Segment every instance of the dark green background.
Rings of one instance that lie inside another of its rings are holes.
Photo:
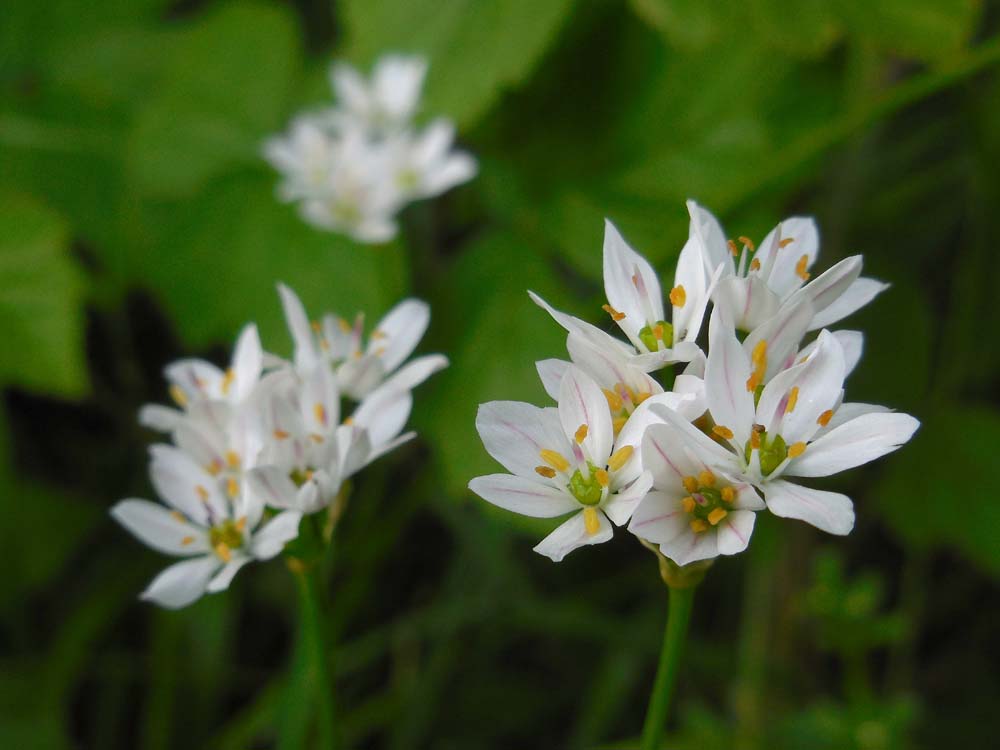
[[[331,595],[342,728],[352,748],[625,748],[640,726],[666,606],[654,559],[627,534],[554,565],[530,551],[548,527],[491,509],[464,490],[469,477],[494,470],[473,430],[477,403],[499,397],[544,401],[532,361],[563,354],[563,334],[524,294],[529,287],[570,311],[599,322],[601,222],[606,215],[667,275],[686,234],[685,197],[716,210],[729,232],[760,238],[780,217],[815,214],[822,232],[821,268],[850,253],[864,252],[868,272],[893,287],[845,325],[865,330],[867,353],[849,383],[849,399],[889,404],[918,415],[923,429],[900,454],[825,483],[855,497],[859,523],[850,538],[832,539],[797,523],[762,517],[749,553],[717,563],[700,591],[670,734],[672,749],[992,747],[1000,688],[998,654],[1000,547],[997,382],[1000,358],[995,276],[1000,200],[1000,5],[969,0],[720,0],[492,0],[299,0],[295,3],[140,0],[4,0],[0,13],[0,382],[4,387],[0,465],[0,746],[7,748],[245,748],[270,746],[284,715],[280,697],[295,619],[294,587],[281,562],[247,568],[228,591],[175,614],[135,601],[146,581],[167,561],[112,524],[106,511],[119,497],[149,495],[144,452],[154,437],[134,424],[141,403],[166,399],[160,368],[172,358],[197,353],[223,362],[241,324],[255,319],[270,350],[289,353],[274,282],[296,287],[311,311],[380,314],[405,293],[429,299],[435,314],[422,350],[448,352],[453,366],[419,389],[413,421],[421,439],[364,472],[341,527]],[[276,176],[259,157],[260,144],[298,109],[328,100],[324,69],[334,56],[365,65],[394,49],[431,57],[424,111],[455,118],[463,144],[480,158],[480,177],[443,198],[406,209],[402,234],[391,246],[368,247],[313,230],[272,197]]]

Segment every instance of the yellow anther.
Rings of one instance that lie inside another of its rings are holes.
[[[592,507],[586,507],[583,511],[584,522],[586,533],[591,536],[597,533],[600,529],[600,518],[597,510]]]
[[[710,528],[708,523],[704,520],[696,518],[690,521],[690,527],[693,532],[697,533],[701,533],[708,530]]]
[[[313,331],[317,333],[321,333],[322,329],[321,323],[317,320],[313,320],[310,324]]]
[[[354,420],[352,416],[348,416],[343,420],[343,424],[349,426],[354,424]]]
[[[734,435],[733,431],[727,427],[722,425],[717,425],[712,428],[712,432],[716,435],[726,440],[730,440],[733,439]]]
[[[637,406],[653,395],[647,392],[640,392],[634,394],[632,398],[634,405]]]
[[[672,305],[678,307],[684,307],[686,300],[686,292],[683,285],[677,285],[669,292],[669,298]]]
[[[200,500],[204,502],[208,500],[209,496],[209,492],[204,486],[200,485],[196,485],[195,489],[198,496]]]
[[[725,519],[728,514],[726,510],[720,507],[717,507],[710,512],[707,517],[708,522],[713,526],[715,526],[724,519]]]
[[[806,448],[806,443],[802,442],[797,442],[788,447],[788,458],[795,458],[801,455],[805,452]]]
[[[309,434],[309,438],[316,444],[321,444],[325,442],[325,438],[319,434],[314,432]]]
[[[343,318],[338,318],[337,320],[338,326],[342,332],[347,333],[351,332],[352,329],[349,323]]]
[[[175,511],[170,511],[170,516],[175,520],[182,523],[186,523],[187,521],[186,517],[178,511],[174,510]]]
[[[732,503],[735,498],[735,491],[731,486],[727,486],[721,489],[720,493],[722,500],[728,503]]]
[[[746,390],[749,392],[754,392],[760,385],[763,379],[763,376],[760,370],[755,370],[747,380],[746,383]]]
[[[288,439],[290,435],[288,432],[281,429],[274,429],[273,434],[274,438],[278,440],[283,440]]]
[[[322,403],[315,403],[313,409],[313,410],[316,421],[325,426],[327,423],[327,411],[325,407]]]
[[[602,309],[607,312],[614,321],[617,322],[625,318],[625,314],[619,311],[614,308],[609,304],[603,304]]]
[[[183,408],[187,405],[188,401],[186,393],[176,384],[172,384],[169,388],[169,393],[171,397],[177,405]]]
[[[232,557],[231,551],[228,545],[223,542],[219,542],[214,548],[216,555],[225,562],[230,562]]]
[[[579,426],[576,431],[574,436],[575,440],[578,444],[582,444],[586,438],[588,434],[589,430],[588,425],[584,423]]]
[[[613,419],[613,430],[616,436],[628,421],[628,417],[622,416]]]
[[[753,242],[747,236],[741,236],[737,239],[744,245],[749,248],[751,252],[755,252],[755,246]]]
[[[320,335],[319,340],[320,348],[325,351],[329,351],[330,345],[326,338]]]
[[[795,269],[796,275],[804,281],[808,280],[810,278],[810,274],[807,270],[807,266],[809,259],[807,254],[803,254],[796,263]]]
[[[235,522],[235,526],[238,531],[242,533],[245,529],[247,525],[247,516],[242,516]]]
[[[750,444],[752,449],[759,449],[761,446],[761,433],[763,432],[763,428],[758,425],[755,425],[751,432],[750,439]]]
[[[785,413],[791,413],[794,409],[797,403],[799,388],[798,386],[794,386],[790,389],[785,409]]]
[[[716,481],[715,475],[710,470],[704,470],[698,474],[698,480],[701,486],[706,487],[711,487],[715,485]]]
[[[762,338],[754,347],[751,354],[751,360],[754,365],[760,365],[762,362],[766,364],[767,358],[767,341]]]
[[[693,497],[687,496],[682,499],[681,502],[682,507],[685,512],[690,514],[695,511],[696,506],[696,502]]]
[[[226,452],[225,457],[227,465],[231,468],[238,468],[241,464],[241,460],[240,455],[236,452],[231,450]]]
[[[599,484],[603,487],[607,487],[610,482],[608,472],[604,469],[598,469],[594,472],[594,476]]]
[[[826,410],[818,417],[817,422],[819,425],[824,427],[828,425],[834,414],[833,410]]]
[[[611,470],[616,471],[622,468],[632,456],[634,452],[634,447],[631,445],[625,445],[611,455],[608,462],[608,466]]]
[[[558,452],[548,449],[542,449],[539,453],[542,460],[547,464],[558,471],[563,472],[567,471],[570,467],[569,461]]]
[[[374,329],[369,337],[374,340],[386,339],[389,336],[385,332],[378,329]]]
[[[209,464],[205,466],[206,471],[213,476],[217,476],[221,472],[224,467],[223,463],[217,458],[214,458]]]
[[[789,238],[784,238],[780,240],[778,244],[779,248],[783,248],[790,244],[794,242],[794,238],[788,237]]]
[[[186,536],[181,539],[181,546],[187,546],[195,542],[195,536]]]
[[[235,498],[239,493],[239,484],[237,480],[233,477],[229,477],[226,483],[227,493],[230,498]]]
[[[652,329],[653,337],[658,341],[662,341],[664,337],[664,326],[661,324],[656,324]]]
[[[230,368],[225,373],[221,383],[221,390],[224,395],[227,395],[235,379],[235,372]]]
[[[689,492],[695,492],[698,488],[698,481],[696,477],[692,476],[686,476],[682,478],[682,482],[685,488]]]
[[[603,392],[608,402],[610,408],[612,412],[620,411],[623,407],[623,403],[620,396],[612,390],[606,389],[602,389]]]
[[[556,471],[552,468],[548,466],[535,466],[535,472],[540,475],[547,478],[554,478],[556,475]]]
[[[735,241],[731,239],[727,239],[727,245],[731,253],[734,257],[739,255],[739,250],[737,245]]]
[[[758,258],[754,258],[749,265],[749,270],[754,271],[760,270],[761,266],[760,260]]]

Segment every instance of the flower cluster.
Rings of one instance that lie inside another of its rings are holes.
[[[397,233],[396,214],[408,202],[438,195],[473,178],[478,167],[471,155],[453,150],[454,126],[447,119],[437,119],[419,131],[414,123],[427,66],[423,59],[388,55],[377,62],[369,82],[353,68],[343,63],[333,64],[329,77],[337,99],[336,105],[296,116],[286,134],[269,139],[264,148],[265,157],[283,175],[278,194],[283,201],[298,203],[303,219],[319,228],[344,233],[362,242],[377,243],[389,240]]]
[[[412,298],[397,304],[365,338],[363,314],[352,323],[330,314],[311,324],[297,295],[282,284],[279,292],[294,345],[293,360],[287,361],[263,351],[256,325],[247,325],[239,336],[229,369],[223,370],[201,359],[184,359],[167,366],[165,373],[176,408],[147,404],[139,414],[143,425],[170,435],[173,444],[158,444],[151,447],[150,473],[153,486],[166,505],[139,499],[124,499],[112,509],[113,517],[151,548],[186,559],[165,569],[141,596],[171,609],[186,606],[205,593],[226,589],[236,572],[247,562],[275,557],[298,534],[301,517],[328,507],[337,498],[345,481],[367,464],[413,437],[413,433],[401,434],[412,407],[412,389],[448,363],[443,355],[427,355],[407,361],[429,324],[429,306]],[[343,419],[343,399],[352,411]]]
[[[626,342],[589,323],[551,308],[535,294],[531,297],[567,330],[568,361],[555,359],[536,363],[544,387],[557,406],[541,408],[518,402],[493,402],[481,405],[476,424],[487,451],[511,473],[474,478],[469,489],[493,504],[532,517],[548,518],[574,513],[534,549],[557,561],[577,547],[610,540],[614,525],[623,525],[679,565],[740,552],[747,547],[759,510],[804,521],[831,534],[847,534],[854,526],[853,502],[843,494],[809,488],[791,479],[828,476],[878,458],[907,442],[920,424],[912,417],[880,406],[844,401],[844,381],[861,358],[862,333],[826,329],[872,300],[887,285],[861,276],[862,257],[853,255],[813,278],[819,243],[814,221],[797,217],[784,220],[757,245],[745,237],[728,241],[716,217],[689,201],[690,229],[665,298],[651,263],[631,249],[611,223],[606,223],[603,264],[607,313],[626,336]],[[698,343],[710,304],[706,353]],[[649,375],[655,371],[665,372],[663,384]]]

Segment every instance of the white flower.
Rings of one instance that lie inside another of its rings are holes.
[[[169,567],[154,579],[140,597],[165,607],[180,608],[192,603],[204,593],[225,590],[238,570],[251,560],[266,560],[280,553],[285,543],[296,537],[301,514],[294,511],[283,512],[261,525],[263,506],[243,491],[235,497],[227,497],[221,483],[182,451],[170,446],[152,446],[151,477],[156,491],[170,507],[140,499],[127,499],[116,504],[111,512],[115,519],[147,545],[167,554],[188,559]]]
[[[735,241],[727,240],[719,223],[713,215],[693,201],[687,201],[690,215],[690,236],[699,243],[710,271],[723,270],[713,295],[713,301],[726,309],[737,328],[748,332],[763,324],[783,307],[808,301],[813,317],[806,323],[805,330],[816,330],[835,323],[868,303],[889,285],[869,278],[861,278],[862,259],[860,255],[844,259],[811,281],[811,269],[818,254],[818,231],[812,218],[793,217],[778,224],[757,247],[747,237],[740,237],[741,251]]]
[[[700,441],[693,441],[671,424],[655,424],[646,428],[642,442],[642,464],[653,476],[653,487],[633,513],[628,529],[642,539],[658,544],[662,553],[680,566],[700,560],[739,553],[747,547],[755,523],[755,511],[764,509],[764,503],[748,482],[718,463],[715,452],[704,450]]]
[[[264,157],[281,172],[284,179],[279,186],[279,194],[282,200],[288,202],[325,193],[336,162],[335,148],[338,144],[330,135],[319,116],[313,115],[300,115],[293,120],[287,134],[269,138],[264,144]]]
[[[761,387],[762,356],[769,344],[761,339],[749,356],[738,340],[723,311],[715,310],[710,327],[710,345],[705,377],[706,402],[714,423],[713,432],[719,443],[664,409],[659,414],[692,443],[698,443],[705,454],[713,457],[714,465],[745,478],[761,490],[768,507],[775,515],[800,519],[833,534],[847,534],[854,525],[852,500],[842,494],[811,489],[787,481],[784,477],[820,477],[864,464],[896,449],[909,440],[920,423],[907,414],[887,412],[880,407],[842,404],[847,365],[844,348],[836,336],[822,330],[812,350]],[[842,409],[848,413],[833,422]]]
[[[576,367],[569,367],[561,381],[558,408],[539,408],[522,402],[491,402],[480,406],[476,425],[487,451],[512,474],[496,474],[474,478],[468,487],[491,504],[531,517],[550,518],[574,513],[536,547],[535,551],[557,561],[577,547],[604,542],[612,537],[612,523],[624,524],[651,484],[650,474],[637,472],[634,457],[638,451],[637,436],[624,430],[616,443],[607,402],[598,384]]]
[[[654,371],[674,362],[687,362],[699,356],[700,350],[696,343],[711,292],[711,280],[706,273],[706,266],[699,243],[690,239],[681,251],[675,272],[674,285],[669,294],[672,309],[671,322],[667,321],[662,291],[657,275],[649,262],[629,247],[610,221],[606,221],[603,256],[605,289],[608,301],[604,308],[629,339],[632,346],[627,346],[597,328],[574,317],[555,310],[536,295],[530,293],[533,300],[549,312],[560,325],[590,342],[592,346],[625,355],[632,365],[647,372]]]
[[[443,193],[455,186],[471,180],[477,173],[477,163],[468,153],[452,150],[455,133],[454,127],[449,121],[438,119],[419,133],[406,133],[390,139],[387,145],[393,155],[391,161],[395,174],[396,185],[406,201],[432,197]]]
[[[404,128],[409,125],[418,107],[421,91],[427,68],[427,62],[424,58],[398,55],[386,55],[379,59],[374,66],[370,81],[366,81],[356,69],[344,62],[331,66],[330,81],[344,115],[376,129]]]

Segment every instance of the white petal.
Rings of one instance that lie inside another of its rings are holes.
[[[402,367],[393,375],[386,380],[384,384],[389,390],[411,390],[426,380],[432,375],[448,366],[449,362],[448,358],[440,354],[431,354],[414,359]]]
[[[613,535],[613,526],[604,514],[598,509],[599,529],[593,534],[589,534],[586,530],[583,511],[576,514],[558,527],[535,547],[534,551],[548,557],[558,563],[569,553],[578,547],[602,543],[611,539]]]
[[[627,356],[634,356],[635,350],[631,346],[616,339],[600,329],[580,319],[557,310],[551,306],[535,293],[529,290],[529,296],[535,304],[547,311],[557,323],[569,332],[576,332],[590,340],[598,348],[608,347],[617,349]]]
[[[297,509],[298,487],[291,480],[286,471],[274,466],[264,466],[252,469],[245,475],[249,490],[259,502],[271,507],[293,509]]]
[[[680,252],[675,272],[674,287],[684,287],[685,299],[683,306],[672,306],[672,322],[674,329],[674,341],[695,341],[699,334],[709,299],[707,286],[708,282],[701,245],[696,239],[689,238]]]
[[[689,516],[683,509],[681,503],[681,495],[678,493],[655,490],[648,493],[644,499],[634,511],[628,528],[630,532],[643,539],[658,544],[670,543],[683,534],[690,533]]]
[[[826,476],[870,462],[899,448],[910,439],[919,426],[919,422],[910,415],[901,413],[874,413],[864,415],[845,423],[809,444],[805,453],[790,462],[784,473],[791,475],[807,477]]]
[[[743,342],[743,347],[749,356],[760,341],[766,341],[767,366],[764,382],[768,381],[777,373],[793,364],[802,339],[806,333],[813,314],[812,306],[807,300],[801,299],[789,302],[782,306],[776,314],[751,331]]]
[[[853,529],[855,519],[852,501],[847,496],[837,493],[812,489],[781,480],[775,480],[764,485],[765,500],[769,510],[778,516],[801,520],[831,534],[846,535]]]
[[[818,254],[819,240],[818,229],[812,217],[790,217],[770,232],[761,243],[759,255],[762,266],[762,274],[766,277],[768,285],[780,299],[784,299],[801,287],[804,282],[797,272],[799,262],[804,254],[806,258],[805,269],[811,268]],[[780,240],[793,240],[782,247],[778,246],[778,234],[780,229]]]
[[[219,490],[217,480],[183,452],[171,446],[153,445],[150,449],[151,455],[150,476],[153,485],[160,497],[193,521],[207,527],[217,520],[227,516],[227,504]]]
[[[151,601],[161,606],[172,609],[182,608],[197,600],[205,591],[209,581],[222,564],[220,560],[213,555],[205,556],[177,563],[167,568],[158,575],[139,597],[144,600]]]
[[[866,277],[861,277],[852,282],[848,288],[833,302],[815,316],[809,328],[814,330],[828,326],[846,317],[870,302],[891,285]]]
[[[657,404],[652,407],[675,433],[673,440],[682,445],[688,456],[701,465],[701,470],[707,469],[730,472],[739,470],[740,460],[736,454],[718,443],[688,421],[678,411],[663,408]]]
[[[888,413],[892,410],[884,406],[857,402],[844,402],[835,408],[834,413],[832,417],[826,426],[817,431],[814,440],[823,435],[852,420],[865,414],[878,413]]]
[[[731,485],[737,493],[733,503],[733,507],[741,510],[756,511],[763,510],[767,507],[765,503],[752,485],[746,482],[738,481],[731,481]]]
[[[711,273],[721,265],[723,269],[724,276],[732,275],[735,271],[733,260],[728,248],[725,235],[717,219],[708,211],[700,206],[695,201],[687,200],[687,206],[690,216],[689,237],[695,237],[702,247],[702,253],[707,265],[707,270]]]
[[[603,467],[611,453],[614,438],[614,434],[608,402],[601,389],[594,380],[579,368],[574,366],[569,369],[562,380],[558,408],[561,425],[567,437],[581,444],[585,454],[599,467]],[[582,426],[586,426],[585,436],[581,442],[577,437]]]
[[[391,372],[403,362],[413,351],[426,331],[430,318],[430,309],[428,303],[415,299],[406,299],[396,305],[380,322],[375,330],[383,335],[378,336],[373,332],[370,347],[385,350],[381,356],[386,372]]]
[[[678,565],[684,566],[697,561],[714,558],[719,555],[717,532],[713,530],[700,533],[695,533],[689,529],[669,542],[660,544],[660,552]]]
[[[279,283],[278,288],[285,317],[294,345],[294,361],[296,369],[300,372],[306,372],[315,366],[320,359],[305,310],[298,296],[286,285]]]
[[[849,375],[856,367],[863,353],[864,341],[863,333],[859,331],[848,330],[832,331],[833,336],[837,339],[843,349],[845,361],[845,377]],[[796,356],[796,360],[801,360],[810,357],[815,350],[817,341],[814,341],[802,349]]]
[[[301,513],[296,511],[284,511],[270,520],[261,528],[254,533],[251,544],[251,552],[254,558],[261,560],[270,559],[281,552],[285,544],[298,536]]]
[[[487,452],[510,472],[525,477],[536,477],[535,468],[541,463],[540,450],[553,450],[568,458],[571,454],[570,446],[560,424],[558,411],[554,408],[542,409],[526,403],[509,401],[495,401],[480,405],[477,416],[476,426]]]
[[[646,430],[642,443],[642,465],[645,470],[651,472],[657,489],[673,491],[683,487],[683,478],[698,475],[704,467],[687,448],[683,435],[668,424],[654,425]]]
[[[244,566],[253,559],[244,555],[239,556],[234,556],[209,582],[206,587],[207,593],[216,593],[222,591],[227,590],[236,573]]]
[[[862,268],[862,258],[859,254],[843,259],[818,277],[812,280],[796,292],[789,298],[789,302],[796,301],[804,299],[810,301],[816,314],[821,313],[841,297],[859,276]]]
[[[718,525],[716,533],[719,553],[723,555],[732,555],[744,551],[748,545],[754,527],[756,514],[750,511],[742,510],[737,510],[729,513],[725,519]]]
[[[182,423],[185,417],[184,413],[179,410],[157,404],[147,404],[140,409],[138,420],[141,425],[150,429],[166,433],[172,432]]]
[[[717,284],[713,293],[713,298],[717,305],[725,307],[736,327],[744,331],[751,331],[776,314],[780,306],[780,301],[777,295],[769,289],[767,284],[761,276],[754,274],[748,277],[730,277],[723,279]]]
[[[560,516],[580,508],[579,503],[565,490],[538,481],[506,474],[494,474],[473,478],[469,484],[469,489],[480,497],[494,505],[519,514],[539,518],[548,518]]]
[[[349,65],[339,62],[331,67],[330,75],[331,85],[340,104],[352,111],[359,114],[369,114],[371,107],[371,98],[365,81],[355,69]]]
[[[382,386],[374,391],[362,401],[352,416],[353,422],[360,427],[366,428],[373,448],[377,448],[395,438],[401,432],[412,409],[412,394],[407,390],[395,390]]]
[[[546,392],[554,401],[558,401],[560,384],[567,369],[571,363],[567,361],[552,358],[536,362],[536,369],[542,382],[543,387]]]
[[[230,393],[231,397],[237,402],[241,402],[248,397],[260,378],[263,362],[263,353],[257,326],[253,324],[249,324],[244,328],[239,337],[234,352],[232,367],[233,382]]]
[[[225,374],[217,367],[209,362],[192,358],[187,358],[173,362],[165,368],[165,375],[168,380],[179,387],[190,399],[207,398],[216,398],[221,396],[221,387]]]
[[[603,252],[603,268],[605,292],[610,305],[626,316],[617,323],[638,348],[642,346],[638,338],[639,330],[648,325],[652,325],[664,319],[663,297],[658,277],[649,262],[630,247],[610,221],[606,221]]]
[[[195,525],[177,518],[161,505],[144,500],[134,499],[127,499],[116,504],[111,510],[112,517],[139,539],[149,546],[167,554],[185,556],[205,553],[209,551],[209,546],[204,528]]]
[[[737,339],[734,330],[717,307],[710,322],[710,346],[705,371],[705,390],[708,407],[715,422],[732,430],[739,444],[744,444],[749,438],[754,416],[753,394],[746,388],[751,372],[750,360]]]
[[[626,488],[610,495],[608,499],[602,507],[602,509],[615,525],[621,526],[629,520],[636,507],[651,490],[653,481],[652,473],[644,472]]]

